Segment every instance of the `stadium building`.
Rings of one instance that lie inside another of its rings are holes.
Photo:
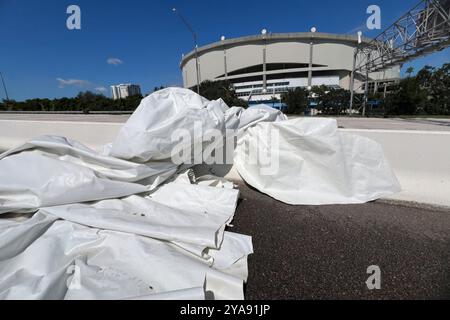
[[[270,34],[263,30],[262,34],[226,40],[222,37],[221,41],[204,46],[184,56],[180,65],[182,72],[184,87],[189,88],[195,88],[197,84],[197,69],[199,83],[206,80],[214,81],[223,80],[228,80],[233,84],[238,95],[243,99],[253,103],[272,102],[274,97],[279,100],[283,92],[296,87],[308,87],[324,85],[329,87],[350,89],[351,77],[353,66],[355,49],[358,44],[358,36],[317,33],[318,32]],[[390,84],[400,79],[400,66],[395,66],[387,70],[370,74],[369,90],[373,92],[384,90]],[[359,94],[365,90],[363,78],[356,74],[354,88]],[[371,40],[362,37],[361,42],[368,42]]]

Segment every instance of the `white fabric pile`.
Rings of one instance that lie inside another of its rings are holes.
[[[193,177],[190,161],[173,163],[174,150],[193,150],[188,160],[205,160],[203,149],[223,149],[227,131],[238,133],[234,162],[241,175],[248,183],[279,200],[296,204],[361,203],[396,192],[399,186],[378,145],[370,140],[338,133],[335,122],[328,120],[306,120],[288,121],[281,113],[264,105],[245,110],[237,107],[229,108],[221,100],[209,101],[186,89],[170,88],[155,93],[145,99],[120,132],[116,140],[101,151],[92,150],[78,142],[62,137],[47,136],[34,139],[22,146],[0,155],[0,299],[243,299],[243,285],[247,279],[247,257],[253,252],[251,237],[224,231],[233,219],[240,192],[224,179],[209,176]],[[257,153],[270,154],[269,162],[249,161],[255,148]],[[180,131],[190,140],[173,140],[173,133]]]
[[[235,154],[234,164],[242,177],[248,184],[280,201],[294,205],[354,204],[369,202],[400,191],[400,186],[383,153],[382,147],[378,143],[367,138],[338,131],[336,120],[324,119],[303,118],[284,122],[259,123],[254,127],[248,129],[238,143]],[[252,161],[252,154],[263,154],[270,153],[260,161]]]

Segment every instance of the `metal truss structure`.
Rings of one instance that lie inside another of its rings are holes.
[[[358,73],[366,80],[364,106],[367,102],[369,73],[380,71],[406,62],[433,52],[442,50],[450,45],[450,0],[422,0],[412,9],[374,39],[368,43],[359,45],[355,53],[355,67],[353,71],[352,78]],[[352,98],[351,109],[353,104]]]

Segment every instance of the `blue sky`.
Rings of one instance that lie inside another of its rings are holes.
[[[140,84],[144,93],[151,92],[155,86],[181,85],[182,81],[179,65],[182,53],[188,53],[192,48],[192,38],[179,19],[172,13],[171,8],[176,6],[189,21],[198,34],[200,45],[216,41],[223,35],[229,38],[260,33],[261,28],[266,28],[271,32],[303,32],[315,25],[319,32],[342,33],[354,33],[361,28],[369,38],[375,36],[380,32],[365,30],[366,10],[370,4],[380,5],[382,12],[382,28],[386,27],[415,4],[418,0],[386,0],[368,1],[364,0],[328,1],[284,0],[275,1],[255,0],[229,0],[225,1],[209,0],[131,0],[125,1],[107,0],[43,0],[37,1],[15,0],[0,0],[0,69],[6,80],[11,99],[22,100],[30,98],[56,98],[76,95],[79,91],[106,88],[113,84],[128,82]],[[82,30],[71,31],[66,28],[66,8],[72,4],[80,5],[82,15]],[[413,67],[418,69],[427,64],[437,66],[449,61],[450,53],[449,49],[412,62]],[[0,98],[4,98],[4,92],[0,88]]]

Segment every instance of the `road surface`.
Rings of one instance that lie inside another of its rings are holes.
[[[249,280],[246,291],[246,299],[450,299],[450,210],[411,207],[383,202],[377,202],[360,205],[320,206],[287,206],[242,184],[240,184],[241,200],[237,210],[231,231],[252,235],[255,254],[249,258]],[[381,269],[382,290],[369,291],[365,283],[369,276],[366,272],[370,265],[378,265]]]

